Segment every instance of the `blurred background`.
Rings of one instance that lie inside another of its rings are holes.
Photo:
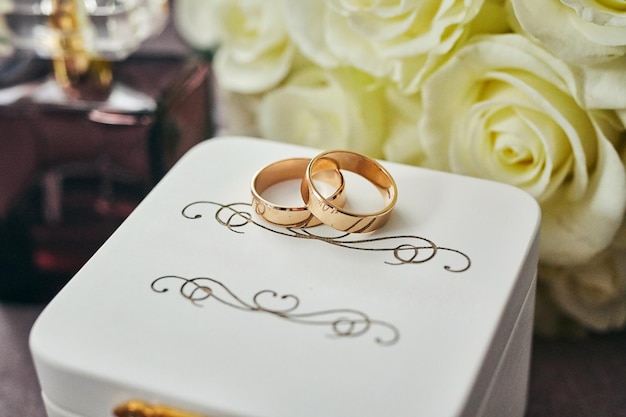
[[[192,49],[179,35],[173,24],[174,2],[165,0],[0,0],[0,417],[17,416],[41,417],[45,415],[27,343],[30,327],[45,305],[112,233],[175,162],[191,147],[215,134],[215,105],[210,56]],[[626,416],[626,333],[606,335],[589,335],[583,339],[556,339],[534,338],[528,416]]]
[[[44,301],[50,298],[87,260],[179,157],[192,146],[212,135],[211,98],[209,65],[200,57],[192,54],[171,25],[171,5],[165,0],[95,0],[91,1],[59,0],[0,0],[6,34],[0,66],[0,298],[14,301]]]

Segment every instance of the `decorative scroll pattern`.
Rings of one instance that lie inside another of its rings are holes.
[[[330,327],[331,336],[341,338],[351,338],[363,336],[374,328],[381,330],[386,333],[386,337],[374,337],[375,342],[384,346],[391,346],[399,341],[399,330],[391,324],[383,321],[371,319],[368,315],[360,311],[352,309],[333,309],[311,312],[297,312],[301,303],[297,296],[290,294],[280,295],[272,290],[263,290],[256,293],[252,298],[252,302],[245,302],[222,283],[212,278],[206,277],[198,277],[189,279],[181,276],[167,275],[158,278],[152,282],[151,289],[158,293],[164,293],[169,291],[168,284],[175,282],[180,285],[179,290],[180,294],[195,305],[200,306],[209,299],[213,299],[227,306],[237,309],[250,312],[265,313],[288,321],[305,325],[314,325]]]
[[[251,224],[274,233],[289,237],[322,241],[326,243],[345,248],[365,251],[384,252],[390,252],[394,259],[385,263],[391,265],[420,264],[433,260],[439,252],[447,252],[455,254],[459,259],[458,266],[444,265],[444,269],[451,272],[463,272],[469,269],[471,265],[471,259],[464,253],[458,250],[439,246],[429,239],[413,235],[386,236],[362,239],[351,239],[351,233],[343,233],[333,236],[325,236],[312,233],[312,229],[288,228],[273,227],[267,223],[260,223],[252,219],[251,210],[251,204],[241,203],[222,204],[209,201],[198,201],[189,204],[183,208],[182,215],[189,219],[198,219],[204,216],[197,211],[199,207],[207,205],[218,207],[214,217],[219,224],[236,233],[245,233],[240,229]]]

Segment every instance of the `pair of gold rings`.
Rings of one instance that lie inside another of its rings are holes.
[[[340,150],[322,152],[312,159],[304,158],[294,158],[277,161],[259,170],[252,179],[251,187],[253,208],[256,214],[268,222],[278,226],[302,228],[325,224],[341,231],[352,233],[366,233],[377,229],[387,223],[397,199],[397,186],[391,174],[375,160],[355,152]],[[359,213],[350,211],[344,208],[346,202],[345,183],[341,170],[350,171],[363,177],[373,184],[382,196],[385,204],[383,209],[368,213]],[[304,205],[300,206],[287,206],[273,203],[262,197],[262,193],[272,186],[284,181],[301,179],[300,192]],[[325,197],[313,180],[322,181],[331,185],[335,191],[329,196]]]

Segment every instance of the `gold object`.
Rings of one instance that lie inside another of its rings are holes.
[[[113,412],[113,415],[117,417],[209,417],[176,409],[172,407],[161,405],[154,405],[138,400],[132,400],[116,407]]]
[[[308,187],[308,195],[302,196],[310,212],[324,223],[338,230],[353,233],[363,233],[375,230],[387,222],[397,199],[397,186],[390,173],[373,159],[354,152],[337,150],[322,153],[311,160],[306,170],[305,181]],[[313,177],[328,168],[329,164],[338,166],[340,170],[345,170],[353,172],[365,178],[375,186],[382,196],[386,206],[381,210],[371,213],[355,213],[342,208],[323,196],[316,187],[313,181]]]
[[[88,47],[85,37],[86,17],[83,8],[82,0],[51,0],[52,11],[48,18],[48,26],[58,34],[52,46],[52,59],[55,78],[68,97],[81,100],[98,101],[106,99],[110,93],[112,82],[112,72],[110,62],[93,56]]]
[[[310,160],[306,158],[292,158],[275,162],[259,170],[252,179],[251,188],[253,209],[259,216],[268,222],[283,227],[308,227],[318,225],[322,223],[310,213],[306,206],[293,207],[276,204],[269,201],[262,197],[262,193],[271,186],[287,180],[297,179],[302,181],[302,196],[309,194],[307,186],[302,180]],[[330,163],[316,178],[335,187],[334,193],[327,198],[340,206],[344,204],[345,198],[343,193],[344,185],[343,177],[334,162]]]

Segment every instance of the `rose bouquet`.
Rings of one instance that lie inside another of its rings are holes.
[[[369,0],[176,0],[174,14],[180,34],[197,49],[214,51],[213,65],[222,104],[220,123],[225,133],[248,134],[320,148],[346,148],[374,157],[493,180],[517,186],[536,198],[542,209],[539,284],[536,331],[547,333],[569,328],[609,331],[623,328],[626,321],[626,229],[623,225],[626,205],[626,136],[626,5],[615,0]]]

